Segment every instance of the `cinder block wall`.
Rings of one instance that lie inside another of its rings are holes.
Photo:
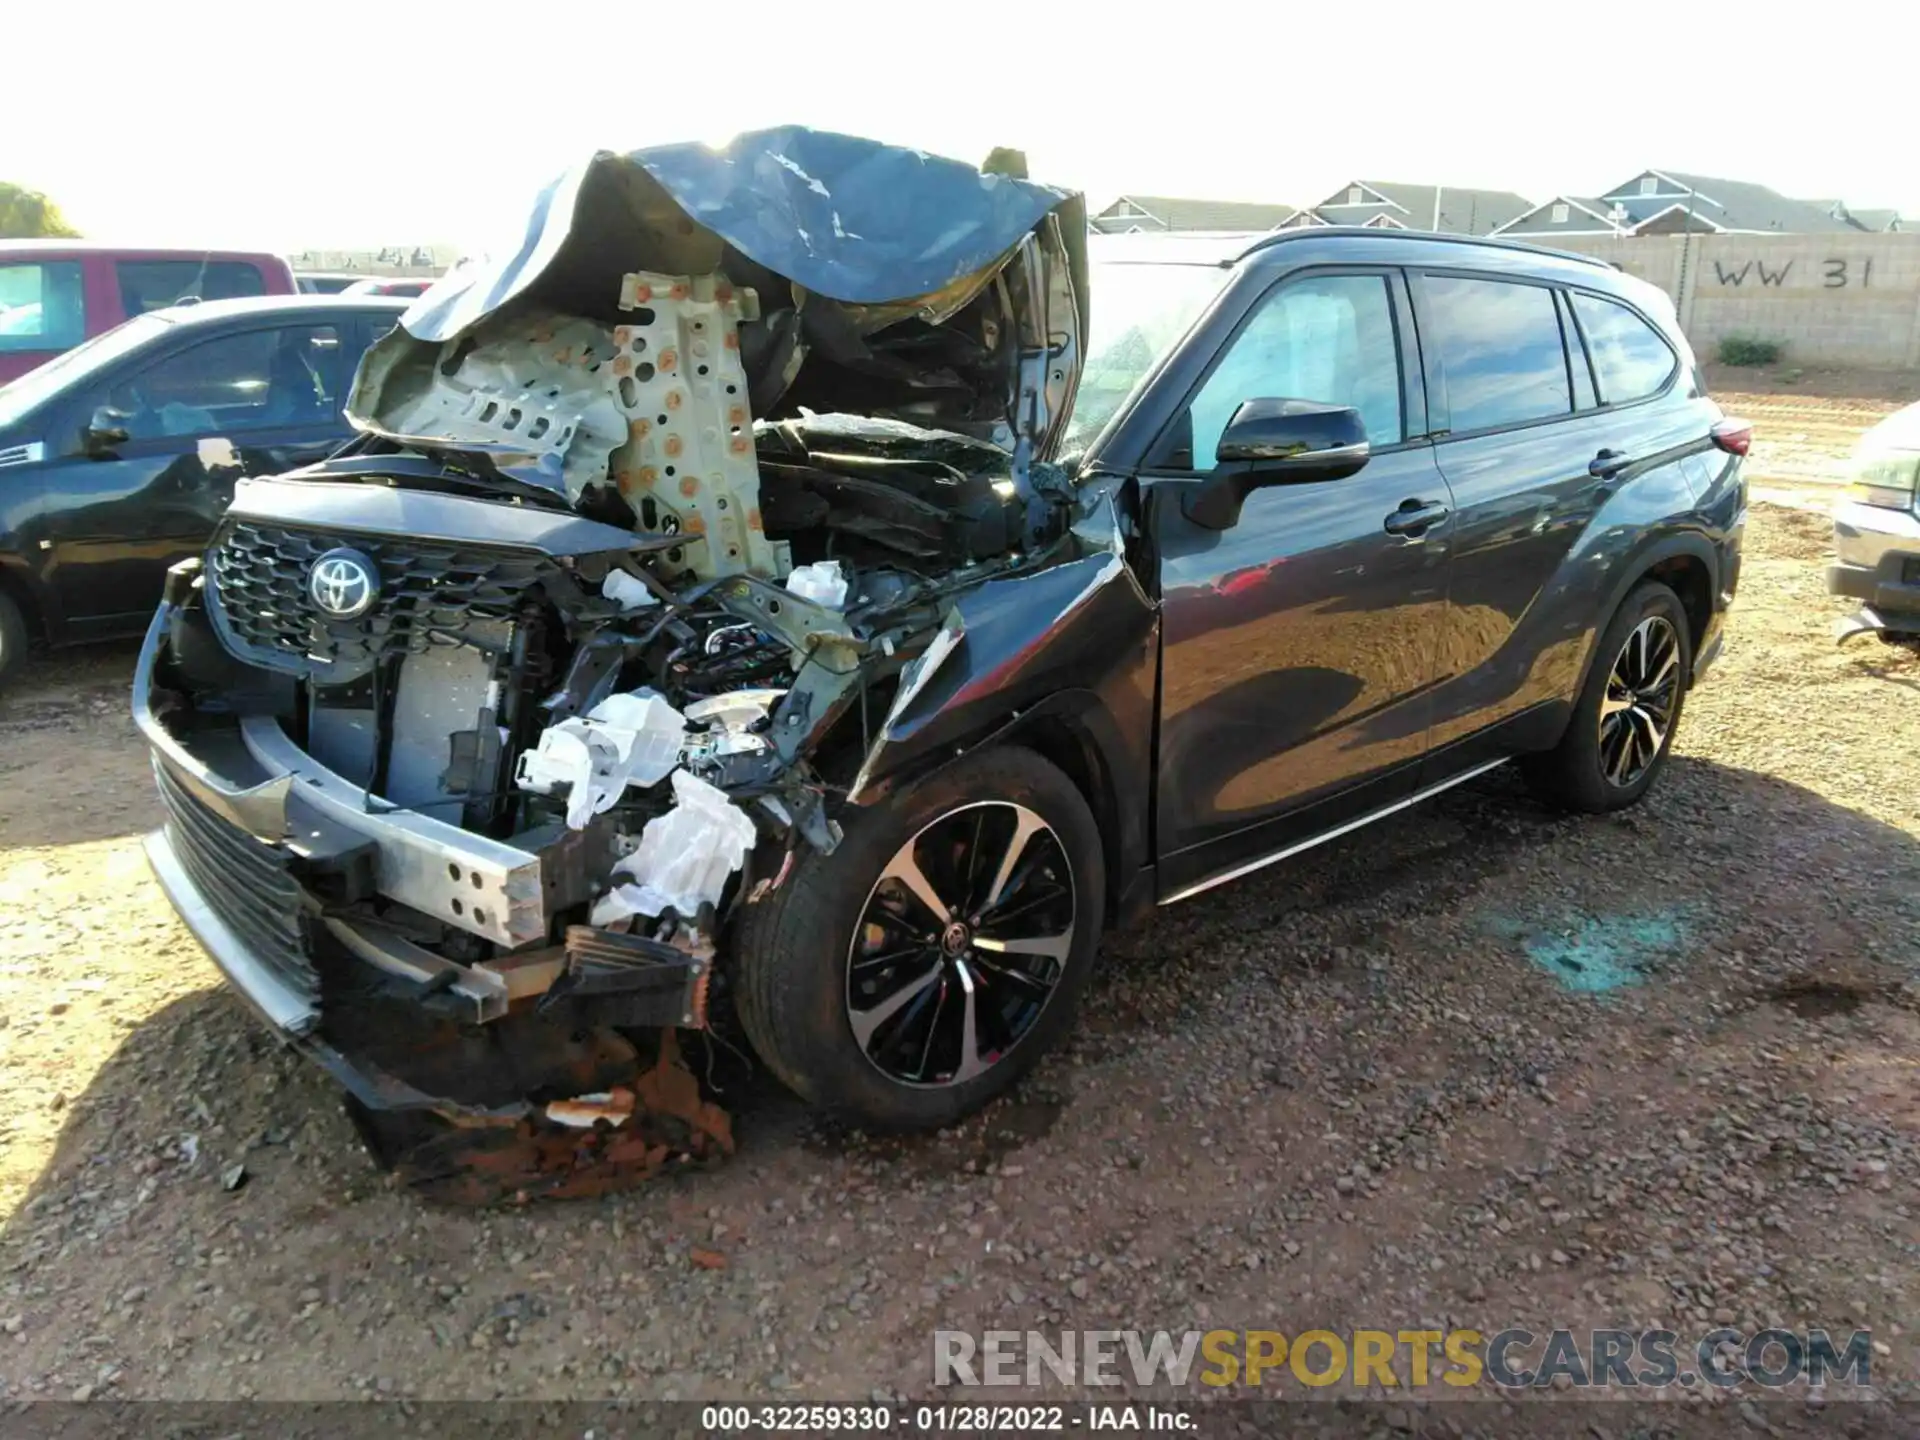
[[[1789,364],[1920,368],[1920,232],[1858,235],[1676,236],[1635,238],[1570,236],[1556,244],[1605,259],[1665,290],[1674,300],[1685,330],[1702,360],[1712,360],[1722,337],[1739,334],[1781,341]]]

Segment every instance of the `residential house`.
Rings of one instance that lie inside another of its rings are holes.
[[[1849,223],[1855,229],[1871,233],[1900,232],[1907,228],[1898,210],[1894,209],[1862,208],[1849,207],[1842,202],[1834,201],[1831,210],[1837,217]]]
[[[1476,235],[1487,235],[1532,208],[1529,200],[1513,192],[1376,181],[1354,180],[1313,206],[1284,221],[1283,229],[1321,225],[1344,225]]]
[[[1852,223],[1839,203],[1795,200],[1759,184],[1665,170],[1646,170],[1600,196],[1559,195],[1504,224],[1496,233],[1516,238],[1543,239],[1575,235],[1646,235],[1687,233],[1852,233],[1864,227]]]
[[[1089,218],[1092,230],[1103,233],[1195,231],[1266,232],[1297,212],[1293,205],[1125,194]]]

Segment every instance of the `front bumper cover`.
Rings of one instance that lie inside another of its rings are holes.
[[[1826,568],[1828,593],[1862,602],[1860,611],[1834,625],[1839,639],[1871,631],[1920,631],[1920,517],[1911,512],[1842,500],[1834,509],[1835,562]]]

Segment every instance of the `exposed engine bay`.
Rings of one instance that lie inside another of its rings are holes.
[[[252,1001],[343,1078],[373,1150],[423,1189],[456,1200],[596,1192],[733,1146],[727,1118],[693,1080],[674,1032],[704,1030],[732,915],[783,882],[798,846],[832,852],[841,810],[874,784],[894,725],[966,639],[960,596],[1076,560],[1110,578],[1113,554],[1078,533],[1075,489],[1050,457],[1072,399],[1085,332],[1084,214],[1078,196],[845,137],[775,130],[715,152],[692,146],[595,159],[542,194],[518,253],[441,281],[363,361],[347,408],[362,437],[330,461],[283,477],[243,482],[206,558],[174,571],[136,697],[170,813],[170,856],[223,927],[268,961],[257,983],[221,961]]]

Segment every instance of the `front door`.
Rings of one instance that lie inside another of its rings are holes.
[[[254,330],[204,339],[112,381],[101,393],[80,397],[64,428],[62,451],[36,477],[44,488],[33,548],[64,617],[64,639],[113,634],[142,623],[157,603],[165,570],[180,560],[201,552],[240,475],[275,474],[325,457],[350,434],[339,414],[345,377],[351,373],[353,331],[331,324]],[[126,432],[123,441],[88,441],[85,429],[96,417]]]
[[[1166,896],[1410,792],[1427,742],[1428,694],[1446,591],[1449,494],[1424,437],[1424,402],[1403,280],[1392,271],[1337,271],[1288,276],[1257,302],[1171,429],[1152,474],[1150,503],[1163,608],[1160,751],[1156,821],[1162,892]],[[1196,526],[1180,510],[1180,492],[1213,469],[1215,444],[1234,409],[1253,398],[1308,399],[1358,408],[1374,453],[1359,472],[1344,480],[1264,487],[1248,497],[1237,524],[1222,533]]]

